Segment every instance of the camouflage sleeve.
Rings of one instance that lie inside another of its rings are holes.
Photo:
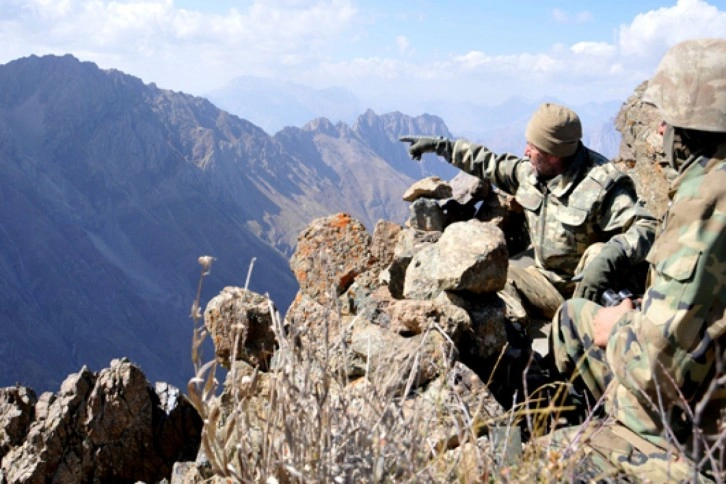
[[[645,407],[661,402],[667,408],[682,401],[681,395],[690,401],[700,396],[712,377],[717,356],[714,341],[718,341],[726,330],[726,175],[726,168],[722,167],[707,175],[699,177],[681,185],[669,210],[664,228],[647,259],[652,265],[651,281],[642,301],[642,310],[629,312],[618,322],[611,333],[606,350],[607,360],[617,380]]]
[[[450,163],[465,172],[482,179],[487,179],[493,182],[497,187],[510,194],[514,194],[519,184],[518,175],[523,158],[508,153],[499,155],[491,151],[484,146],[472,143],[466,140],[459,139],[454,142],[451,155]]]
[[[601,217],[599,224],[601,230],[605,233],[611,233],[615,234],[610,240],[616,243],[623,249],[631,265],[644,261],[653,244],[658,223],[654,216],[638,201],[634,186],[629,178],[624,178],[609,191],[602,206]]]

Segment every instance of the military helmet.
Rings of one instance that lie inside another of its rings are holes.
[[[649,82],[643,100],[655,105],[660,111],[667,123],[673,126],[688,129],[713,132],[726,132],[726,39],[711,38],[685,41],[675,45],[664,55],[653,78]]]

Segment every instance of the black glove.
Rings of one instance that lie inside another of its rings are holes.
[[[575,289],[573,296],[587,299],[599,303],[602,295],[607,289],[612,289],[619,285],[618,280],[623,278],[627,268],[628,259],[622,247],[618,243],[610,242],[605,244],[600,253],[587,265],[582,273],[582,277]]]
[[[411,158],[415,160],[420,161],[422,154],[430,152],[434,152],[443,157],[445,157],[449,161],[451,149],[451,142],[449,139],[442,137],[436,137],[416,136],[407,135],[399,137],[399,141],[411,143],[408,149]]]

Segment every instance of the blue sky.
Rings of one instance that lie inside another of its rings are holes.
[[[530,99],[551,96],[573,104],[605,100],[624,100],[640,82],[650,77],[663,53],[676,42],[697,36],[726,37],[726,0],[637,0],[583,1],[569,0],[511,1],[352,0],[3,0],[0,6],[0,64],[29,55],[69,53],[105,68],[115,68],[167,89],[201,95],[223,86],[237,76],[257,76],[318,87],[343,86],[371,104],[395,106],[396,102],[427,97],[496,105],[514,96]]]

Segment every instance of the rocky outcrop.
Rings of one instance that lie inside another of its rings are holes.
[[[164,383],[151,387],[140,369],[125,359],[111,361],[110,367],[95,373],[85,368],[67,377],[57,394],[46,392],[36,399],[32,391],[23,387],[5,388],[0,394],[1,413],[4,425],[0,482],[8,483],[79,482],[157,482],[170,476],[174,461],[193,459],[198,449],[202,423],[197,413],[178,389]]]
[[[657,110],[653,105],[641,102],[647,85],[647,80],[639,85],[623,105],[615,121],[616,128],[622,133],[620,152],[614,161],[633,178],[636,184],[638,193],[648,209],[658,218],[666,211],[668,203],[668,180],[667,163],[663,149],[663,138],[658,134],[657,129],[662,119]]]

